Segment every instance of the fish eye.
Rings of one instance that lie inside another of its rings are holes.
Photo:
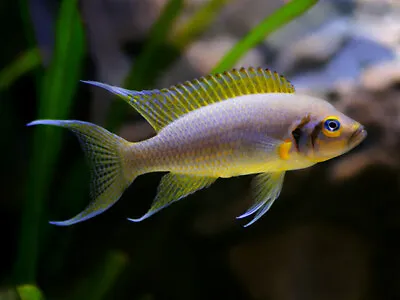
[[[327,117],[323,122],[323,132],[326,136],[331,137],[336,137],[340,135],[341,127],[340,121],[335,117]]]
[[[340,122],[337,120],[333,119],[329,119],[325,121],[324,125],[325,129],[329,130],[330,131],[335,131],[339,130],[340,126]]]

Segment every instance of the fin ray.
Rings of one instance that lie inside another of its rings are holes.
[[[260,217],[266,213],[274,202],[279,196],[281,191],[284,179],[285,172],[275,172],[273,173],[263,173],[259,174],[253,179],[252,183],[252,187],[254,195],[254,203],[246,212],[236,218],[239,219],[245,218],[255,214],[252,220],[243,227],[247,227],[256,222]]]
[[[216,181],[217,178],[209,177],[205,177],[184,175],[171,173],[168,173],[162,177],[161,181],[158,187],[157,195],[153,202],[151,207],[147,213],[141,217],[136,219],[128,218],[128,220],[135,222],[139,222],[149,217],[162,209],[183,198],[199,190],[207,187]]]
[[[127,178],[124,169],[124,157],[121,151],[123,147],[127,147],[130,143],[118,136],[97,125],[87,122],[72,120],[37,120],[28,124],[28,126],[37,125],[52,125],[66,128],[72,131],[77,137],[86,156],[88,162],[91,168],[91,190],[90,194],[92,201],[85,209],[74,217],[64,221],[51,221],[50,224],[61,226],[67,226],[87,220],[105,211],[117,202],[124,191],[134,179],[135,175],[131,178]]]

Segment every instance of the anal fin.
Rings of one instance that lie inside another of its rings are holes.
[[[209,186],[216,181],[217,178],[211,177],[194,176],[170,173],[168,173],[162,177],[160,184],[159,183],[157,194],[153,202],[151,207],[147,213],[141,217],[137,219],[128,218],[128,220],[135,222],[139,222],[149,217],[162,209],[179,200],[201,189],[205,188]]]
[[[279,197],[282,187],[284,179],[285,172],[263,173],[259,174],[253,179],[252,183],[252,187],[254,195],[254,203],[246,212],[236,218],[239,219],[244,218],[249,216],[255,214],[254,218],[250,222],[245,225],[245,227],[249,226],[255,222],[263,215],[267,212],[275,200]]]

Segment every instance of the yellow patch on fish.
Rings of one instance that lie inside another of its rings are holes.
[[[292,144],[291,140],[287,139],[279,146],[279,154],[280,158],[284,160],[288,160],[289,158],[289,153],[291,149],[292,145]]]

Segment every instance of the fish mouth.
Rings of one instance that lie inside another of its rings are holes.
[[[367,136],[367,132],[364,126],[360,125],[353,133],[350,137],[349,141],[349,145],[352,149],[353,148],[361,143]]]

